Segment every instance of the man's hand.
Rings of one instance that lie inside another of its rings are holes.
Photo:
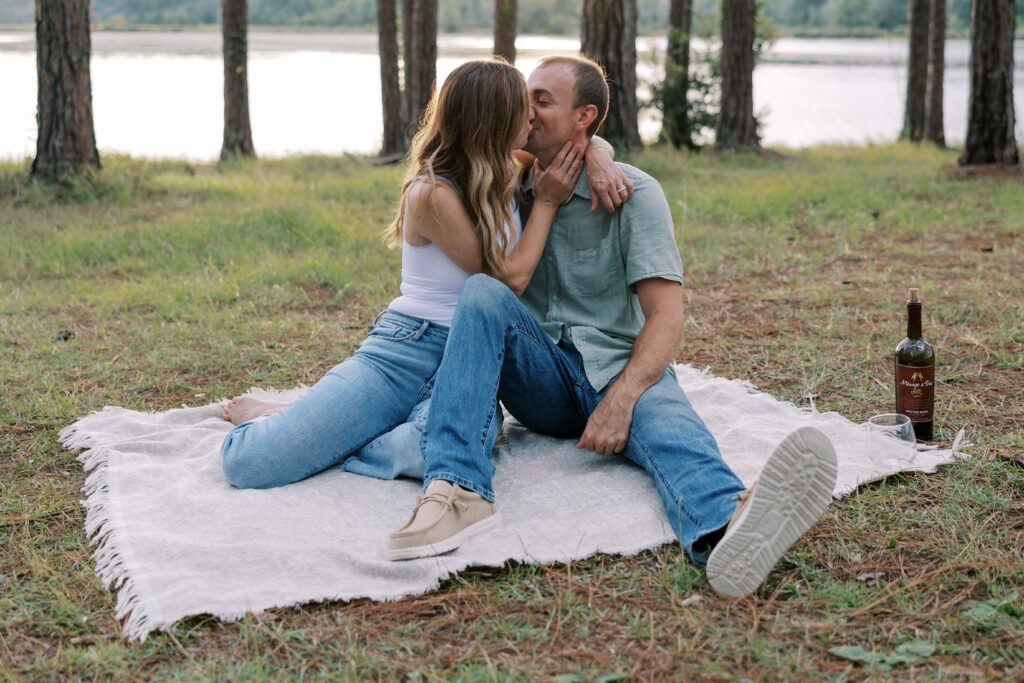
[[[683,313],[679,283],[661,278],[650,278],[636,282],[636,290],[646,321],[635,343],[629,363],[609,389],[592,414],[576,447],[602,454],[620,454],[627,445],[635,406],[642,394],[660,379],[682,339]]]
[[[632,391],[617,380],[608,391],[590,417],[583,434],[575,447],[604,455],[621,454],[626,447],[633,418],[633,411],[640,394]]]
[[[632,183],[619,166],[615,163],[611,153],[603,147],[597,147],[592,144],[588,147],[586,156],[588,188],[591,196],[591,212],[595,212],[600,203],[611,214],[633,195],[634,188]]]

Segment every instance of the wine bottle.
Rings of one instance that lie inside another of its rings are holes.
[[[934,414],[934,386],[935,356],[933,348],[922,338],[922,305],[917,288],[910,288],[907,304],[907,335],[897,346],[894,357],[896,400],[896,412],[908,416],[912,422],[916,438],[920,440],[931,440],[933,436]]]

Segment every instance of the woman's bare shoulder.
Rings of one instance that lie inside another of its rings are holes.
[[[412,180],[409,186],[406,197],[407,206],[411,209],[418,210],[429,207],[435,210],[448,209],[462,206],[461,195],[453,185],[443,180],[430,178],[425,176]]]
[[[435,241],[439,230],[447,231],[465,226],[471,230],[471,222],[460,193],[451,185],[443,181],[419,178],[410,183],[406,196],[407,226],[406,239],[411,244],[419,246]]]

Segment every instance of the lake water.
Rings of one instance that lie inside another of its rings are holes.
[[[216,32],[98,32],[93,35],[92,77],[95,128],[99,150],[143,156],[210,160],[219,155],[222,133],[222,76],[220,35]],[[263,157],[301,153],[373,153],[379,149],[382,133],[379,64],[374,33],[251,31],[250,36],[250,109],[255,147]],[[755,109],[761,115],[765,145],[795,147],[834,142],[859,144],[895,140],[902,124],[906,70],[906,41],[896,40],[779,39],[755,70]],[[0,158],[25,158],[35,153],[36,75],[34,33],[0,31]],[[946,138],[953,143],[963,141],[966,129],[969,46],[965,40],[948,42],[945,90]],[[442,78],[465,59],[489,54],[490,36],[439,36],[438,77]],[[580,43],[570,38],[520,36],[518,67],[528,74],[542,54],[576,52]],[[1015,73],[1018,142],[1024,138],[1024,70]],[[657,134],[659,122],[648,114],[641,122],[642,134],[649,139]],[[638,44],[641,52],[664,48],[664,39],[642,38]],[[640,66],[640,77],[655,78],[651,64]],[[1024,63],[1024,45],[1016,45],[1016,64]]]

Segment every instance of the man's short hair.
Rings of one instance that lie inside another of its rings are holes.
[[[587,105],[594,105],[597,110],[597,116],[592,124],[587,128],[587,136],[593,136],[606,118],[609,106],[609,91],[605,69],[597,62],[580,53],[580,56],[550,56],[542,58],[539,62],[538,67],[563,64],[572,68],[575,76],[574,91],[574,107],[579,107]]]

